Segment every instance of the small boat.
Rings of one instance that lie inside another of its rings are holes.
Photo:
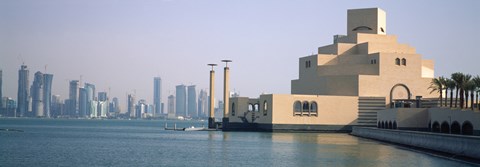
[[[203,127],[198,127],[190,126],[192,127],[183,128],[183,131],[198,131],[206,129]]]

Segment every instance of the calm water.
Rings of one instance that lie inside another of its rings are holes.
[[[2,118],[0,122],[0,128],[11,128],[20,129],[25,132],[0,131],[0,166],[465,166],[472,165],[439,157],[411,151],[400,147],[385,144],[344,134],[308,133],[269,133],[247,132],[195,131],[188,132],[180,131],[163,131],[165,121],[133,120],[72,120],[50,119],[8,119]],[[185,127],[191,125],[200,126],[206,122],[177,122],[177,127]],[[172,127],[174,122],[167,121]]]

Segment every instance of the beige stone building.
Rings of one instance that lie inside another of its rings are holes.
[[[347,35],[334,35],[333,44],[323,46],[318,48],[318,54],[311,55],[299,58],[299,78],[291,81],[291,95],[275,94],[265,94],[255,98],[239,97],[231,98],[229,103],[228,124],[224,124],[224,130],[259,130],[263,131],[286,130],[304,130],[349,131],[354,125],[371,126],[377,126],[377,111],[392,107],[408,107],[416,104],[415,97],[426,99],[438,97],[438,94],[430,94],[428,88],[434,75],[434,61],[422,59],[421,55],[416,53],[415,48],[406,44],[398,43],[396,35],[387,35],[386,13],[378,8],[348,10],[347,29]],[[429,105],[425,101],[422,105]]]

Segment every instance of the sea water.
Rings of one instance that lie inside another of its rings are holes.
[[[460,161],[415,151],[402,147],[356,137],[347,134],[331,133],[281,133],[247,132],[195,131],[180,131],[164,130],[166,122],[170,128],[175,124],[180,128],[194,126],[206,126],[207,122],[193,121],[137,120],[98,120],[76,119],[36,119],[14,118],[0,118],[0,129],[16,129],[21,131],[0,131],[0,166],[303,166],[469,166],[474,165]]]

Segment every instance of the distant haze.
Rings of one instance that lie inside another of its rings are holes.
[[[208,89],[209,63],[217,63],[216,74],[216,100],[222,99],[223,69],[222,59],[232,59],[231,68],[231,89],[239,92],[241,96],[257,97],[261,92],[286,94],[290,93],[290,80],[298,78],[298,58],[316,53],[317,47],[333,43],[332,36],[336,34],[346,34],[346,19],[347,9],[379,7],[387,11],[387,34],[397,35],[400,43],[408,44],[416,48],[418,53],[429,59],[435,59],[435,76],[447,76],[458,71],[475,75],[479,74],[480,69],[478,65],[479,55],[477,50],[478,46],[480,23],[479,13],[480,1],[339,1],[273,1],[173,0],[169,1],[151,0],[130,1],[110,0],[95,1],[33,0],[0,0],[0,67],[3,71],[4,96],[16,98],[17,90],[18,70],[23,61],[30,69],[30,83],[33,83],[33,74],[37,71],[45,71],[54,75],[52,94],[59,94],[65,100],[68,96],[68,80],[79,80],[82,75],[82,81],[95,84],[98,92],[111,90],[110,97],[118,97],[125,112],[126,93],[136,92],[137,100],[145,98],[149,104],[153,101],[153,78],[159,75],[162,79],[162,100],[166,104],[168,95],[173,94],[177,84],[197,84],[197,90]]]

